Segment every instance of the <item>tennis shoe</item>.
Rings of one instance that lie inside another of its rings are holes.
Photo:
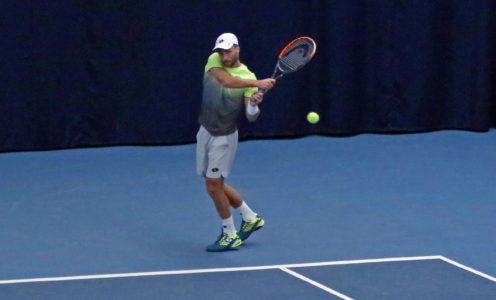
[[[212,244],[208,246],[207,246],[206,250],[209,252],[220,252],[224,251],[233,250],[235,249],[242,244],[242,241],[238,235],[238,234],[233,235],[235,236],[230,236],[227,234],[222,232],[218,239]]]
[[[241,224],[241,228],[239,232],[239,236],[242,241],[246,240],[253,232],[258,230],[262,228],[264,225],[264,220],[257,214],[254,220],[250,222],[246,221],[243,220]]]

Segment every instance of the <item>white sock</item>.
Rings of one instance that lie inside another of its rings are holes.
[[[222,219],[223,232],[227,234],[229,236],[234,236],[236,233],[236,229],[234,223],[232,215],[231,217],[230,217],[226,219]]]
[[[255,220],[256,215],[244,201],[240,207],[236,208],[240,213],[244,221],[250,222],[254,220]]]

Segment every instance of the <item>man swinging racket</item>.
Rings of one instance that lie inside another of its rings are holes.
[[[204,177],[207,191],[214,203],[222,222],[222,233],[216,241],[207,247],[207,251],[214,252],[224,251],[235,249],[255,231],[264,226],[264,220],[250,208],[235,189],[224,182],[230,172],[234,159],[238,142],[238,134],[236,120],[239,113],[244,110],[247,119],[252,122],[256,121],[261,112],[258,106],[263,100],[263,94],[258,92],[258,88],[267,92],[275,83],[275,79],[269,78],[257,81],[255,74],[250,71],[247,66],[241,63],[239,57],[240,49],[237,37],[231,33],[224,33],[217,38],[214,49],[207,62],[204,73],[202,102],[199,119],[201,125],[197,135],[197,146],[196,161],[198,174]],[[238,233],[231,214],[231,206],[239,211],[243,219]]]

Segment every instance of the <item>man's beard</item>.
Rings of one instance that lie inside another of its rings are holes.
[[[222,61],[223,65],[227,67],[234,67],[236,64],[238,60],[238,58],[234,58],[234,59],[226,61]]]
[[[226,61],[228,62],[223,62],[223,66],[224,65],[227,67],[233,67],[235,65],[235,61]]]

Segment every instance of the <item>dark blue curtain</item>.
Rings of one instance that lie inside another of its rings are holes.
[[[197,130],[203,68],[216,37],[223,32],[234,32],[240,40],[242,61],[260,77],[271,75],[279,50],[296,36],[305,35],[313,37],[319,45],[314,60],[302,70],[284,78],[266,95],[259,121],[251,125],[240,117],[240,138],[296,136],[311,134],[345,135],[367,132],[413,132],[445,129],[488,130],[496,125],[496,95],[494,85],[496,65],[496,5],[494,1],[437,1],[427,0],[405,1],[258,0],[168,1],[93,0],[81,1],[49,1],[5,0],[0,5],[2,11],[0,52],[2,76],[0,87],[0,151],[55,149],[88,146],[173,144],[193,142]],[[304,118],[309,111],[319,111],[322,120],[316,125],[309,125]]]

